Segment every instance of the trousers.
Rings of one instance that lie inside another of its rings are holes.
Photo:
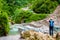
[[[53,36],[53,26],[50,26],[49,31],[50,36]]]

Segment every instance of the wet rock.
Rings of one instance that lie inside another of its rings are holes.
[[[56,40],[60,40],[60,31],[58,34],[57,32],[56,39]]]
[[[16,23],[12,21],[11,20],[11,24],[14,25]]]

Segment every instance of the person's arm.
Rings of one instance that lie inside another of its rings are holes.
[[[49,21],[50,23],[50,20]]]

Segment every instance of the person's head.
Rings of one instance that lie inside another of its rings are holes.
[[[52,16],[50,19],[51,20],[53,20]]]
[[[52,20],[51,18],[50,20]]]

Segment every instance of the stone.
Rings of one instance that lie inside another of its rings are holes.
[[[60,40],[60,31],[58,34],[57,32],[56,39],[56,40]]]
[[[26,31],[22,33],[23,36],[22,37],[26,39],[24,40],[54,40],[49,34],[45,34],[40,32],[32,31],[34,30],[28,30],[30,31]],[[26,36],[29,35],[28,37]],[[25,33],[26,33],[26,34],[25,35]]]

